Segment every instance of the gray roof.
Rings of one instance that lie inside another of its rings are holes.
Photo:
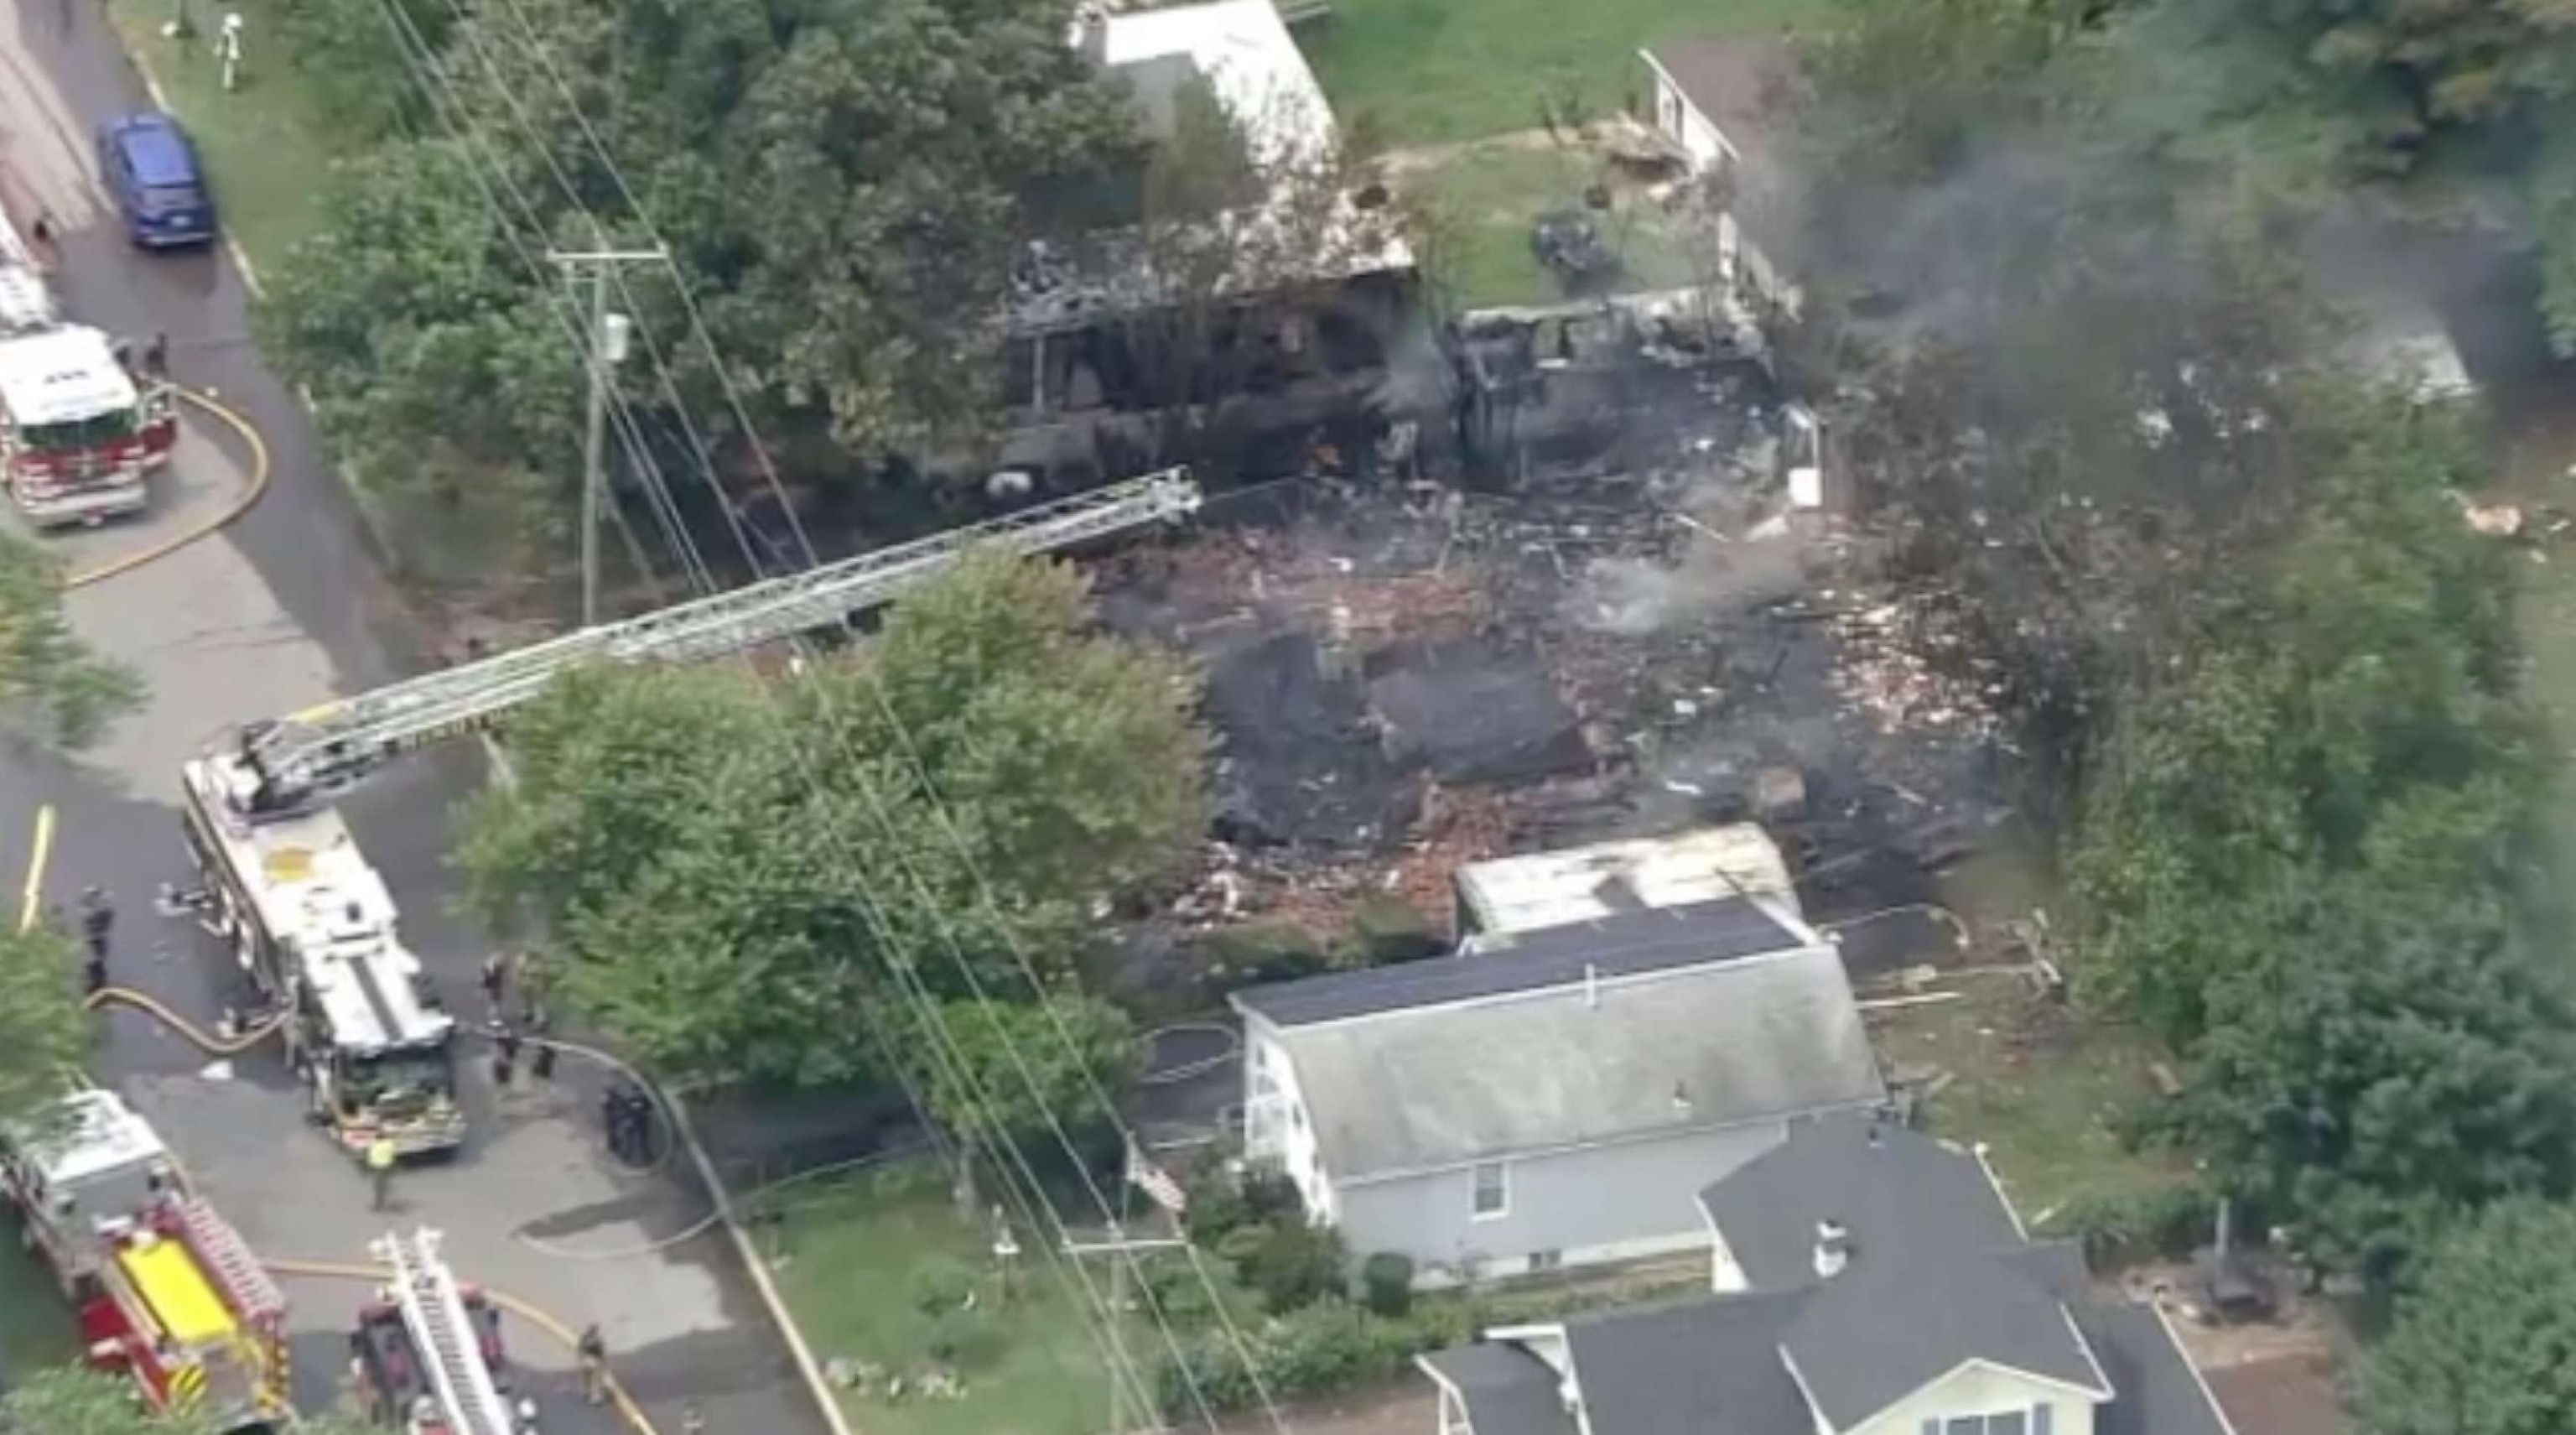
[[[2022,1238],[1973,1153],[1957,1147],[1860,1115],[1800,1124],[1781,1142],[1701,1192],[1699,1200],[1753,1289],[1778,1289],[1813,1280],[1813,1250],[1817,1221],[1830,1217],[1851,1232],[1863,1261],[1900,1245],[1978,1252],[2010,1250]]]
[[[1739,897],[1719,901],[1633,912],[1515,937],[1507,944],[1481,944],[1476,952],[1250,988],[1233,994],[1232,1003],[1283,1028],[1581,984],[1589,967],[1602,979],[1723,961],[1797,948],[1804,940],[1762,909]]]
[[[2076,1315],[2109,1376],[2118,1398],[2097,1412],[2094,1435],[2233,1435],[2208,1388],[2188,1363],[2156,1311],[2148,1307],[2104,1304],[2079,1306]]]
[[[1804,1435],[1815,1428],[1802,1398],[1776,1352],[1782,1334],[1797,1312],[1799,1295],[1789,1293],[1706,1300],[1601,1315],[1567,1324],[1567,1335],[1593,1435]]]
[[[1851,1429],[1973,1359],[2105,1394],[2094,1424],[2097,1435],[2231,1435],[2210,1397],[2153,1310],[2097,1296],[2074,1242],[2026,1243],[1973,1156],[1914,1132],[1890,1128],[1872,1145],[1867,1121],[1835,1118],[1795,1123],[1788,1140],[1709,1189],[1702,1199],[1755,1288],[1749,1293],[1579,1318],[1564,1324],[1573,1368],[1594,1435],[1809,1435],[1818,1422]],[[1812,1264],[1815,1222],[1838,1219],[1853,1237],[1849,1266],[1831,1279],[1819,1279]],[[1800,1393],[1782,1353],[1807,1385]]]
[[[1476,1435],[1573,1435],[1577,1427],[1563,1405],[1555,1372],[1541,1360],[1514,1344],[1486,1343],[1440,1351],[1419,1357],[1419,1362],[1440,1380],[1458,1391]]]
[[[1371,1020],[1292,1026],[1281,1033],[1327,1173],[1338,1182],[1435,1169],[1522,1153],[1647,1138],[1876,1103],[1885,1098],[1876,1064],[1837,953],[1821,946],[1602,981],[1591,994],[1581,981],[1470,1004],[1399,1010]]]

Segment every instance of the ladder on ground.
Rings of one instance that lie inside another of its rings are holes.
[[[439,1404],[456,1435],[514,1435],[511,1411],[484,1356],[476,1329],[452,1275],[440,1256],[440,1233],[422,1227],[408,1234],[393,1232],[375,1242],[376,1253],[393,1271],[393,1295]]]
[[[836,624],[851,614],[882,604],[939,573],[968,550],[989,546],[1030,553],[1063,549],[1193,513],[1201,493],[1185,468],[1174,468],[966,527],[614,622],[324,704],[242,734],[239,756],[257,794],[256,810],[241,817],[291,811],[315,798],[347,789],[396,756],[436,740],[480,729],[505,712],[536,697],[558,674],[587,663],[693,662]]]

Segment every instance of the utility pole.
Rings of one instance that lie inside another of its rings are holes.
[[[589,381],[579,541],[581,577],[581,622],[586,628],[598,622],[598,533],[605,494],[606,424],[611,369],[624,359],[631,325],[627,317],[607,310],[607,288],[611,266],[623,263],[663,263],[668,253],[659,247],[651,250],[623,251],[551,252],[549,258],[572,277],[587,268],[591,289],[584,354]]]
[[[1074,1259],[1105,1255],[1111,1258],[1110,1289],[1105,1333],[1111,1347],[1109,1435],[1125,1435],[1132,1428],[1148,1428],[1160,1424],[1152,1407],[1153,1392],[1144,1390],[1136,1392],[1147,1408],[1137,1411],[1139,1425],[1132,1427],[1127,1422],[1126,1397],[1133,1365],[1129,1358],[1125,1336],[1126,1268],[1141,1252],[1186,1248],[1188,1241],[1182,1238],[1134,1238],[1127,1235],[1123,1220],[1112,1220],[1102,1241],[1080,1243],[1067,1238],[1063,1250]],[[1122,1216],[1126,1202],[1122,1191]]]

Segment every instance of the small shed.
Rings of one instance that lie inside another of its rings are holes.
[[[1485,939],[1575,925],[1623,913],[1746,898],[1794,922],[1804,922],[1795,888],[1778,845],[1759,825],[1744,823],[1712,827],[1661,838],[1611,841],[1573,849],[1502,858],[1466,865],[1455,876],[1458,929],[1464,937]]]

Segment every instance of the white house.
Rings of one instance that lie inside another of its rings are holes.
[[[1779,1144],[1794,1117],[1872,1107],[1886,1098],[1837,950],[1799,920],[1738,896],[1524,932],[1449,957],[1246,989],[1231,999],[1245,1023],[1246,1156],[1275,1164],[1297,1183],[1311,1217],[1337,1225],[1351,1254],[1404,1253],[1427,1286],[1699,1249],[1707,1237],[1695,1197],[1700,1186]]]
[[[1653,83],[1653,128],[1676,148],[1695,173],[1723,192],[1717,232],[1721,275],[1740,290],[1795,306],[1797,293],[1783,266],[1799,224],[1799,188],[1786,156],[1786,107],[1796,95],[1797,73],[1788,47],[1775,39],[1686,40],[1639,51]]]
[[[2032,1243],[1978,1155],[1911,1131],[1847,1117],[1799,1123],[1785,1141],[1703,1192],[1715,1296],[1488,1331],[1480,1343],[1419,1359],[1439,1388],[1439,1435],[2025,1435],[2234,1435],[2225,1415],[2158,1310],[2096,1295],[2075,1242]]]

